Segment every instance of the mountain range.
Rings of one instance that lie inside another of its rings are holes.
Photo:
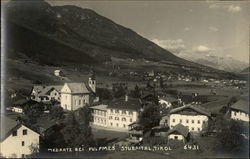
[[[103,63],[112,62],[113,58],[143,60],[167,64],[164,69],[168,66],[173,66],[179,68],[174,71],[186,71],[182,68],[190,68],[190,72],[201,73],[206,73],[210,75],[229,77],[236,75],[229,73],[189,61],[179,57],[164,49],[130,29],[120,25],[100,15],[94,11],[89,9],[84,9],[73,5],[59,6],[52,6],[43,0],[25,1],[12,0],[6,4],[5,8],[7,40],[6,38],[7,48],[7,56],[10,58],[15,58],[21,54],[25,55],[30,59],[44,65],[59,66],[67,66],[79,64],[103,67]]]

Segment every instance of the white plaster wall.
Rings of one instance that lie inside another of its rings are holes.
[[[12,136],[12,134],[8,137],[2,142],[1,143],[0,149],[3,156],[12,158],[16,156],[17,158],[21,158],[22,156],[22,154],[27,155],[31,154],[29,146],[33,143],[34,144],[38,144],[39,146],[39,134],[24,126],[21,126],[17,131],[17,136]],[[27,129],[27,135],[23,135],[23,130],[26,129]],[[25,145],[23,147],[22,145],[22,141],[24,141]]]
[[[189,115],[173,114],[171,114],[170,117],[169,124],[170,128],[172,128],[176,125],[180,123],[183,125],[188,127],[189,129],[189,131],[198,132],[203,130],[204,129],[203,127],[203,123],[206,123],[208,121],[208,117],[204,115],[194,115],[196,116]],[[173,122],[173,119],[175,119],[175,122]],[[194,123],[192,123],[192,121],[193,119]],[[188,119],[188,123],[186,122]],[[179,121],[182,120],[182,122]],[[197,122],[200,121],[200,123]],[[194,128],[194,130],[191,129]]]
[[[246,121],[244,122],[249,122],[249,114],[243,112],[237,111],[232,110],[231,113],[231,118],[237,120]]]
[[[136,121],[137,121],[138,115],[139,114],[135,111],[132,111],[131,109],[132,114],[130,116],[129,111],[131,110],[125,110],[126,114],[124,114],[123,115],[122,110],[115,109],[119,111],[119,113],[116,113],[114,108],[112,114],[111,109],[108,109],[107,112],[107,118],[108,122],[107,127],[114,129],[122,130],[127,131],[128,131],[128,125]],[[120,120],[115,120],[116,117],[120,118],[118,119]],[[126,120],[126,121],[121,119],[125,118]],[[109,118],[112,116],[112,119]],[[117,125],[118,123],[118,127]],[[124,126],[125,124],[125,128]],[[133,120],[130,120],[131,119]]]

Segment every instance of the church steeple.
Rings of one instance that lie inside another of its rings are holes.
[[[95,75],[92,70],[89,77],[89,86],[95,94],[96,91],[96,80]]]

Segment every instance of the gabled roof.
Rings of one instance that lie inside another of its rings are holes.
[[[187,137],[189,132],[189,129],[180,123],[178,124],[177,125],[172,128],[174,129],[170,129],[167,133],[169,135],[177,132],[178,133],[184,136],[185,137]]]
[[[108,108],[117,109],[131,110],[135,110],[136,111],[140,110],[141,106],[141,100],[137,98],[128,98],[128,102],[127,100],[126,102],[124,98],[118,98],[120,99],[116,99],[112,101],[108,104]]]
[[[81,82],[83,83],[66,83],[70,89],[71,91],[71,93],[91,93],[92,92],[91,88],[85,85],[85,83]]]
[[[59,92],[60,92],[63,86],[61,85],[52,85],[46,86],[38,85],[34,85],[33,88],[33,90],[37,92],[38,94],[38,96],[44,96],[49,95],[49,92],[54,89],[58,91]]]
[[[233,109],[239,110],[244,112],[249,113],[249,104],[247,100],[241,99],[232,105],[231,106],[232,110]]]
[[[93,106],[89,108],[95,109],[102,110],[106,111],[107,109],[107,105],[106,105],[100,104],[102,105]]]
[[[179,107],[171,110],[170,113],[171,114],[177,114],[177,113],[182,111],[186,109],[191,109],[199,113],[210,117],[211,116],[211,112],[208,111],[200,107],[192,105],[184,105],[186,106]]]
[[[11,119],[5,116],[0,116],[1,118],[1,142],[7,138],[13,131],[21,127],[21,123]]]

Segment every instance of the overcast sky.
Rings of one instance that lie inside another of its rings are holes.
[[[52,5],[75,5],[84,8],[89,8],[123,26],[130,28],[146,38],[171,51],[177,53],[188,53],[190,52],[199,54],[225,56],[234,58],[242,61],[249,62],[249,29],[250,9],[249,2],[200,2],[189,1],[184,2],[178,1],[174,2],[168,1],[157,1],[153,2],[149,1],[47,1]]]

